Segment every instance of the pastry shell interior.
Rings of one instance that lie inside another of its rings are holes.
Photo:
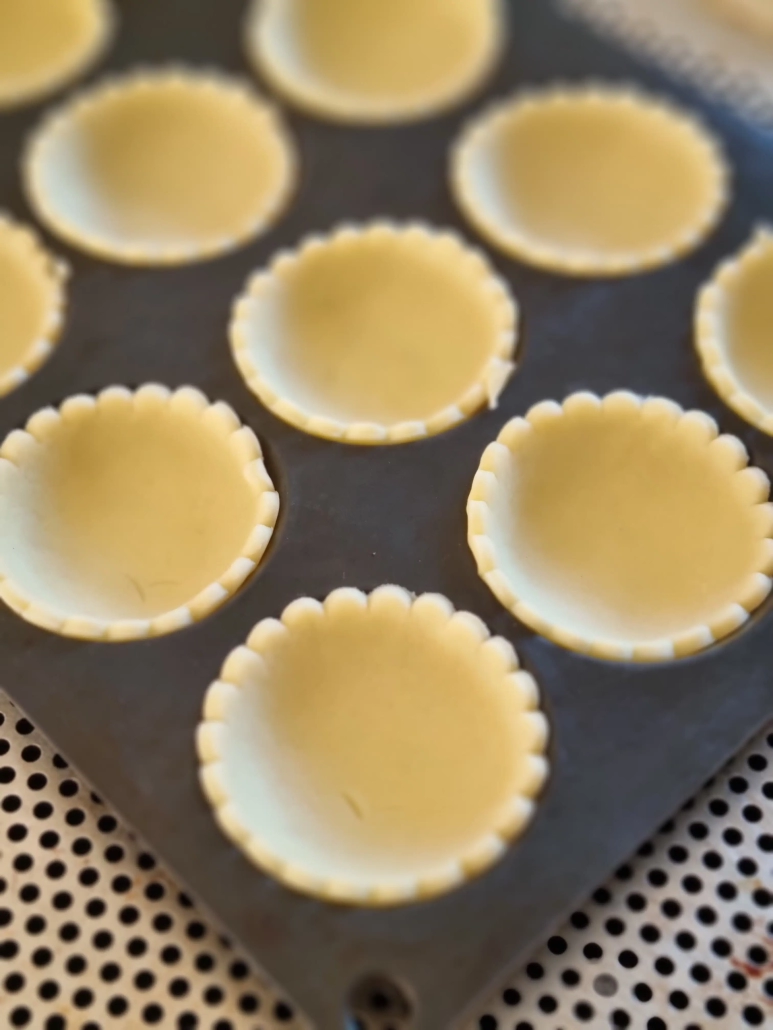
[[[92,639],[119,640],[159,635],[191,624],[224,603],[255,569],[272,534],[278,511],[278,496],[265,469],[258,440],[225,403],[210,404],[201,392],[189,386],[173,391],[152,383],[135,391],[112,386],[95,397],[76,394],[56,409],[44,408],[29,420],[25,429],[11,432],[0,448],[0,597],[25,619],[59,634]]]
[[[713,12],[722,16],[761,41],[763,46],[773,41],[773,4],[768,0],[704,0],[708,5],[713,8]]]
[[[111,0],[4,0],[0,7],[0,109],[13,107],[32,102],[56,90],[81,74],[102,54],[112,37],[115,17]]]
[[[696,346],[705,374],[723,400],[743,418],[766,433],[773,435],[773,230],[766,227],[759,229],[737,255],[723,262],[699,294],[696,308],[695,327]]]
[[[234,358],[248,385],[266,406],[290,423],[316,435],[358,443],[399,442],[441,432],[488,404],[492,408],[512,371],[518,311],[506,285],[497,277],[484,257],[450,232],[441,232],[422,225],[376,223],[363,227],[344,227],[325,237],[307,238],[295,252],[279,254],[267,269],[254,275],[234,307],[230,334]]]
[[[41,366],[53,350],[62,329],[66,306],[67,266],[44,249],[35,232],[0,212],[0,396],[16,388]]]
[[[548,731],[533,677],[520,670],[512,645],[491,635],[477,616],[458,611],[440,594],[414,597],[400,587],[384,586],[367,595],[353,588],[337,589],[321,603],[306,597],[289,604],[280,618],[260,621],[244,645],[230,653],[217,680],[209,687],[197,739],[202,784],[223,830],[262,868],[290,887],[328,900],[368,905],[385,905],[417,900],[450,890],[495,862],[530,820],[547,772],[545,753]]]
[[[532,629],[566,647],[604,658],[642,661],[668,659],[696,652],[740,627],[769,593],[773,568],[773,506],[768,502],[769,482],[762,470],[748,466],[748,455],[738,438],[720,434],[714,421],[705,413],[683,410],[672,401],[619,391],[601,398],[589,393],[572,394],[562,405],[546,400],[507,424],[484,453],[468,502],[468,536],[480,573],[500,601]]]
[[[171,67],[141,70],[100,83],[46,117],[33,136],[25,159],[25,183],[31,203],[44,224],[71,244],[106,259],[134,264],[173,264],[199,260],[233,250],[266,229],[284,208],[295,180],[294,149],[277,114],[245,84],[219,73]]]
[[[320,117],[347,122],[377,123],[405,121],[425,117],[461,101],[484,81],[500,53],[505,29],[502,0],[390,0],[389,4],[367,0],[254,0],[247,18],[245,31],[247,53],[262,75],[290,101]]]
[[[451,170],[452,189],[463,214],[492,244],[523,261],[559,273],[579,275],[626,275],[669,263],[696,247],[715,226],[728,200],[728,170],[715,138],[696,119],[667,103],[626,87],[587,85],[523,93],[489,108],[466,128],[452,151]]]

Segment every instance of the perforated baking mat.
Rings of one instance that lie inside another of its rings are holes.
[[[507,55],[486,90],[492,98],[522,85],[564,79],[634,80],[700,111],[722,139],[736,171],[730,212],[712,239],[692,257],[656,273],[616,282],[562,280],[492,255],[520,301],[525,319],[520,364],[497,409],[441,436],[409,445],[371,449],[342,446],[308,437],[271,417],[244,388],[225,345],[228,311],[248,272],[308,232],[378,215],[419,218],[469,234],[454,210],[446,183],[448,146],[481,97],[446,117],[406,127],[372,130],[339,129],[289,114],[301,156],[301,182],[294,204],[276,229],[259,241],[222,260],[172,270],[131,270],[91,260],[50,241],[73,264],[72,307],[63,342],[45,368],[0,406],[0,434],[20,425],[39,407],[114,383],[190,383],[227,402],[259,433],[284,502],[278,532],[258,573],[230,604],[198,626],[156,640],[118,645],[76,642],[36,629],[4,609],[0,614],[0,662],[4,684],[84,775],[323,1030],[340,1026],[351,987],[364,976],[381,973],[401,984],[424,1030],[437,1030],[469,1014],[471,1001],[507,968],[525,959],[559,922],[758,729],[771,711],[771,605],[766,605],[737,636],[695,658],[649,667],[599,662],[567,653],[517,625],[478,578],[465,539],[465,499],[482,450],[506,419],[544,398],[560,398],[578,388],[656,393],[707,411],[746,443],[754,463],[773,474],[773,445],[726,410],[701,378],[691,345],[691,313],[696,290],[722,256],[738,248],[758,220],[773,218],[773,144],[766,136],[563,18],[546,2],[512,0]],[[532,828],[497,867],[476,881],[433,902],[384,911],[352,910],[298,897],[255,870],[219,833],[197,784],[193,737],[204,691],[227,653],[254,625],[303,593],[321,597],[342,583],[369,589],[383,582],[443,593],[511,640],[542,687],[553,728],[552,776]],[[239,41],[242,3],[129,1],[122,6],[122,28],[108,64],[115,69],[173,58],[247,72]],[[36,110],[5,116],[0,131],[0,204],[29,219],[20,191],[18,160],[23,139],[40,114]]]
[[[29,1030],[136,1030],[153,1026],[166,1030],[306,1030],[307,1025],[287,996],[277,995],[262,975],[202,914],[146,848],[78,777],[40,732],[0,690],[0,809],[8,818],[0,842],[0,1025]],[[773,765],[773,733],[768,728],[713,779],[579,907],[523,968],[480,1001],[465,1030],[741,1030],[769,1025],[773,1011]],[[360,1020],[367,1030],[409,1029],[377,992]]]

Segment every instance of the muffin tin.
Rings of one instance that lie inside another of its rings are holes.
[[[523,960],[563,917],[740,747],[771,712],[770,667],[771,604],[767,601],[737,633],[695,655],[667,662],[611,662],[577,654],[534,634],[505,610],[479,576],[466,541],[465,503],[484,450],[507,421],[548,398],[563,399],[579,390],[661,396],[711,415],[722,431],[741,438],[754,466],[773,473],[773,442],[726,408],[704,377],[693,347],[692,316],[697,292],[723,258],[737,252],[757,222],[773,219],[773,144],[762,135],[565,21],[550,4],[512,0],[506,55],[485,92],[455,112],[422,123],[370,130],[327,125],[285,112],[300,154],[297,193],[285,216],[261,239],[209,263],[154,269],[108,265],[55,242],[51,248],[72,266],[67,322],[58,347],[36,374],[0,402],[0,437],[23,426],[32,413],[76,395],[95,395],[112,384],[194,385],[208,397],[225,401],[261,441],[268,472],[282,499],[280,517],[257,574],[207,619],[166,636],[117,644],[74,640],[39,628],[0,609],[0,655],[4,685],[83,773],[323,1030],[340,1027],[349,1001],[383,979],[399,988],[419,1027],[437,1030],[462,1017],[470,1001],[510,966]],[[523,319],[514,372],[493,411],[481,411],[443,434],[398,446],[358,447],[303,434],[259,405],[233,363],[228,344],[229,310],[249,274],[311,234],[381,218],[447,227],[481,247],[454,207],[447,180],[449,147],[471,115],[520,86],[592,78],[636,83],[702,114],[723,143],[735,173],[731,206],[715,234],[689,257],[649,274],[614,281],[554,277],[491,252],[488,259],[516,296]],[[385,582],[445,596],[515,646],[522,665],[538,682],[551,729],[549,780],[526,834],[495,866],[470,882],[433,899],[383,910],[334,904],[297,894],[255,868],[221,833],[198,784],[194,735],[206,689],[229,654],[261,619],[275,617],[299,596],[321,599],[343,585],[369,591]],[[203,0],[182,6],[127,5],[109,69],[118,72],[143,63],[183,60],[249,75],[239,34],[243,3],[224,0],[216,12]],[[20,188],[19,156],[40,109],[9,114],[0,125],[0,204],[21,221],[31,221]]]

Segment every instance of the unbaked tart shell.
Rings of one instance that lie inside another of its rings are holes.
[[[602,398],[581,391],[560,404],[546,400],[507,424],[484,453],[468,500],[468,537],[480,574],[500,601],[522,622],[564,647],[606,659],[644,661],[669,659],[696,652],[740,627],[769,593],[773,568],[773,505],[767,503],[770,483],[761,469],[747,466],[748,455],[738,438],[719,434],[715,421],[700,411],[684,411],[672,401],[619,391]]]
[[[258,565],[275,525],[280,500],[263,463],[257,438],[224,402],[211,404],[199,390],[187,386],[174,391],[150,383],[135,391],[111,386],[96,396],[73,395],[58,410],[47,407],[30,418],[25,429],[11,432],[0,447],[0,598],[29,622],[67,636],[115,641],[160,635],[188,625],[212,612],[237,590]]]
[[[101,83],[47,116],[33,136],[24,164],[25,186],[33,208],[46,226],[76,247],[106,259],[139,265],[174,264],[200,260],[236,249],[271,225],[286,205],[295,180],[295,151],[277,113],[244,83],[216,72],[169,67],[139,70]]]
[[[471,122],[453,148],[451,158],[451,187],[462,213],[492,245],[529,264],[561,273],[581,276],[634,274],[671,262],[698,246],[714,227],[727,204],[729,171],[717,141],[698,120],[668,103],[628,88],[592,84],[578,87],[558,87],[521,94],[492,106]]]
[[[376,223],[363,227],[342,227],[327,237],[307,238],[294,253],[280,252],[267,269],[254,275],[234,305],[230,333],[233,356],[248,386],[273,413],[309,433],[353,443],[372,444],[400,442],[438,433],[455,425],[486,404],[493,407],[512,370],[518,310],[507,288],[480,252],[465,245],[455,234],[415,224]]]
[[[67,265],[44,249],[36,233],[0,212],[0,397],[18,387],[46,361],[57,343],[63,324],[66,300]]]
[[[711,0],[711,6],[722,15],[737,26],[758,37],[763,36],[766,43],[773,41],[773,3],[769,0]]]
[[[764,432],[773,435],[773,229],[760,228],[745,247],[735,256],[723,262],[710,280],[699,292],[695,316],[695,343],[705,375],[726,404],[744,419]]]
[[[263,77],[291,102],[319,117],[344,122],[378,123],[407,121],[429,116],[462,101],[483,83],[501,53],[505,30],[502,0],[390,0],[389,4],[356,0],[252,0],[245,27],[247,55]]]
[[[520,670],[512,645],[491,635],[477,616],[455,610],[447,598],[431,593],[415,598],[402,588],[384,585],[368,595],[350,587],[335,590],[322,603],[306,597],[289,604],[279,620],[267,618],[256,625],[245,644],[229,654],[218,680],[209,687],[197,736],[201,783],[222,830],[261,868],[291,888],[331,901],[374,906],[415,901],[448,891],[493,864],[530,821],[548,769],[545,754],[548,731],[533,677]]]
[[[0,6],[0,110],[32,102],[56,90],[85,72],[102,54],[113,36],[115,13],[110,0],[4,0]]]

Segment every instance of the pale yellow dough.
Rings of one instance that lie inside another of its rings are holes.
[[[696,309],[695,326],[696,345],[705,374],[724,401],[747,421],[773,436],[773,231],[766,228],[759,230],[738,255],[722,263],[710,281],[699,293]]]
[[[385,586],[368,595],[349,587],[332,592],[322,604],[307,597],[288,605],[280,618],[258,622],[245,645],[230,653],[218,680],[209,687],[197,740],[203,786],[223,830],[262,868],[294,888],[332,900],[374,905],[410,901],[447,891],[494,863],[529,820],[547,772],[545,753],[548,730],[533,677],[519,670],[514,650],[503,638],[492,638],[478,617],[454,610],[447,598],[428,594],[415,599],[400,587]]]
[[[773,0],[706,0],[714,10],[758,38],[763,38],[767,41],[773,41]]]
[[[241,82],[217,74],[170,68],[153,71],[145,70],[101,84],[45,119],[33,138],[25,160],[25,184],[32,204],[46,225],[73,245],[108,259],[137,264],[183,263],[231,251],[267,228],[283,209],[295,180],[295,152],[275,111]]]
[[[464,131],[451,156],[452,189],[463,214],[495,246],[528,263],[559,272],[578,275],[624,275],[671,262],[698,245],[714,227],[727,202],[728,172],[719,147],[706,130],[689,116],[660,101],[619,87],[586,86],[523,94],[488,110]]]
[[[270,538],[278,510],[278,498],[263,464],[257,439],[225,403],[210,404],[201,392],[188,386],[174,392],[152,383],[133,393],[123,387],[108,388],[95,398],[81,395],[68,399],[59,410],[45,408],[30,419],[24,431],[11,432],[0,448],[0,597],[26,619],[63,635],[115,640],[161,634],[187,625],[218,607],[254,570]]]
[[[569,648],[610,659],[659,660],[695,652],[736,629],[769,593],[773,568],[773,507],[768,502],[769,482],[762,470],[747,466],[747,453],[738,438],[719,434],[715,422],[701,411],[685,412],[671,400],[641,397],[622,391],[600,398],[586,392],[573,395],[562,405],[545,401],[508,424],[485,452],[468,501],[469,539],[480,573],[503,604],[536,631]]]
[[[321,117],[342,121],[367,122],[403,121],[427,116],[457,103],[483,83],[500,52],[505,29],[501,0],[354,0],[254,0],[246,24],[246,51],[262,75],[291,101]]]
[[[378,223],[362,228],[342,228],[326,238],[309,238],[293,254],[280,253],[267,270],[254,275],[234,307],[230,336],[235,360],[247,383],[267,407],[296,426],[317,435],[359,443],[383,443],[409,440],[448,429],[487,403],[493,407],[512,370],[517,311],[509,291],[480,253],[466,246],[453,234],[418,225],[401,226]]]
[[[111,36],[114,14],[110,0],[3,0],[0,4],[0,109],[33,101],[57,89],[83,72],[101,55]]]
[[[20,385],[47,359],[56,343],[62,326],[65,303],[65,282],[68,274],[66,266],[46,251],[33,231],[0,213],[0,396]]]

